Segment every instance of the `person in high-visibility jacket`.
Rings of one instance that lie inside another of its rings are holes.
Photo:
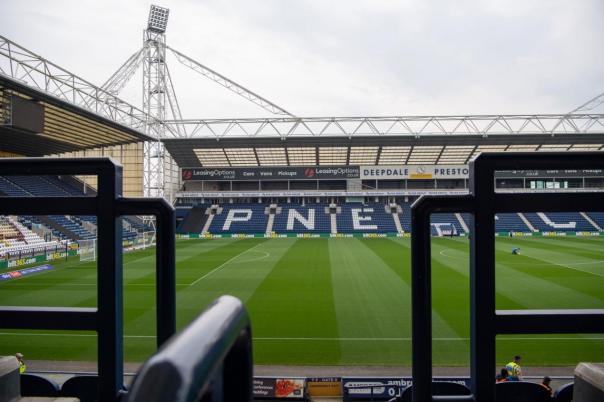
[[[522,380],[522,375],[521,368],[519,364],[521,360],[521,356],[520,355],[516,355],[513,361],[509,362],[505,367],[508,372],[508,381],[518,381]]]
[[[16,353],[15,356],[17,358],[19,365],[19,370],[20,374],[21,374],[25,373],[26,369],[26,365],[23,359],[23,354],[19,353]]]

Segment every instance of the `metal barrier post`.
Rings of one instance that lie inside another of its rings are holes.
[[[414,402],[474,400],[480,402],[495,402],[495,383],[493,379],[495,367],[496,338],[498,334],[594,333],[604,332],[604,309],[572,310],[496,310],[495,299],[495,214],[514,212],[569,212],[602,210],[604,203],[604,193],[584,192],[560,193],[555,194],[498,192],[495,188],[494,171],[549,169],[604,169],[604,152],[576,152],[571,153],[501,153],[483,154],[470,163],[470,195],[453,197],[421,197],[412,207],[412,244],[413,358]],[[470,239],[470,299],[471,369],[472,395],[468,397],[433,396],[431,390],[432,371],[431,316],[430,235],[429,224],[430,214],[438,212],[473,212]]]
[[[157,341],[159,346],[175,333],[175,228],[173,207],[162,199],[121,199],[122,177],[122,168],[108,158],[1,158],[0,163],[0,175],[89,175],[98,177],[98,191],[95,197],[0,197],[0,215],[96,215],[98,224],[97,296],[98,304],[96,308],[50,307],[22,307],[6,306],[0,307],[0,328],[67,330],[91,330],[98,332],[99,401],[116,401],[124,390],[123,379],[123,301],[122,236],[121,214],[147,214],[156,216],[158,223],[158,238],[156,249],[157,301]]]

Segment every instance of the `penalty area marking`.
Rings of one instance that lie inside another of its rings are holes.
[[[263,260],[269,257],[270,257],[270,253],[265,251],[256,250],[252,250],[252,253],[260,255],[260,257],[255,257],[248,259],[238,261],[238,263],[247,263],[259,261]]]
[[[200,277],[188,285],[192,286],[226,266],[233,261],[242,255],[253,250],[262,244],[264,243],[262,242],[257,244],[257,245],[245,250],[238,254],[232,257],[231,258],[209,272]],[[245,261],[248,262],[250,261]]]
[[[377,338],[335,337],[331,338],[327,337],[253,337],[253,340],[266,341],[370,341],[412,341],[411,337],[391,337]],[[54,337],[98,337],[94,334],[60,333],[36,333],[14,332],[0,332],[0,336],[31,336]],[[562,340],[589,340],[604,341],[604,337],[522,337],[504,338],[498,337],[497,341],[532,340],[551,340],[555,341]],[[438,337],[440,338],[432,338],[433,341],[469,341],[471,338]],[[156,335],[124,335],[124,338],[141,339],[155,339]]]

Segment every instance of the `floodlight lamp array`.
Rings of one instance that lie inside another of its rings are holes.
[[[169,9],[161,7],[155,5],[151,5],[148,22],[148,29],[156,32],[163,33],[166,31],[167,24],[169,13]]]

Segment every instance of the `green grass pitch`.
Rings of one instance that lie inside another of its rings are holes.
[[[177,316],[179,329],[191,321],[210,301],[223,294],[230,294],[243,299],[251,315],[254,340],[254,356],[256,364],[327,365],[410,365],[411,337],[410,240],[400,238],[363,239],[239,239],[183,240],[177,242]],[[497,238],[497,309],[604,308],[604,239],[571,237],[557,238]],[[433,340],[435,365],[469,365],[469,320],[468,240],[463,238],[435,238],[433,242]],[[96,307],[96,265],[74,259],[51,262],[55,270],[0,283],[0,305]],[[155,320],[154,301],[154,251],[150,249],[124,255],[126,361],[143,361],[153,353]],[[497,342],[497,363],[504,364],[515,354],[522,354],[525,365],[573,365],[580,361],[604,361],[604,334],[575,335],[501,336]],[[24,353],[28,359],[96,360],[96,334],[83,332],[23,331],[0,329],[0,354]],[[521,247],[521,255],[511,255],[511,248]]]

